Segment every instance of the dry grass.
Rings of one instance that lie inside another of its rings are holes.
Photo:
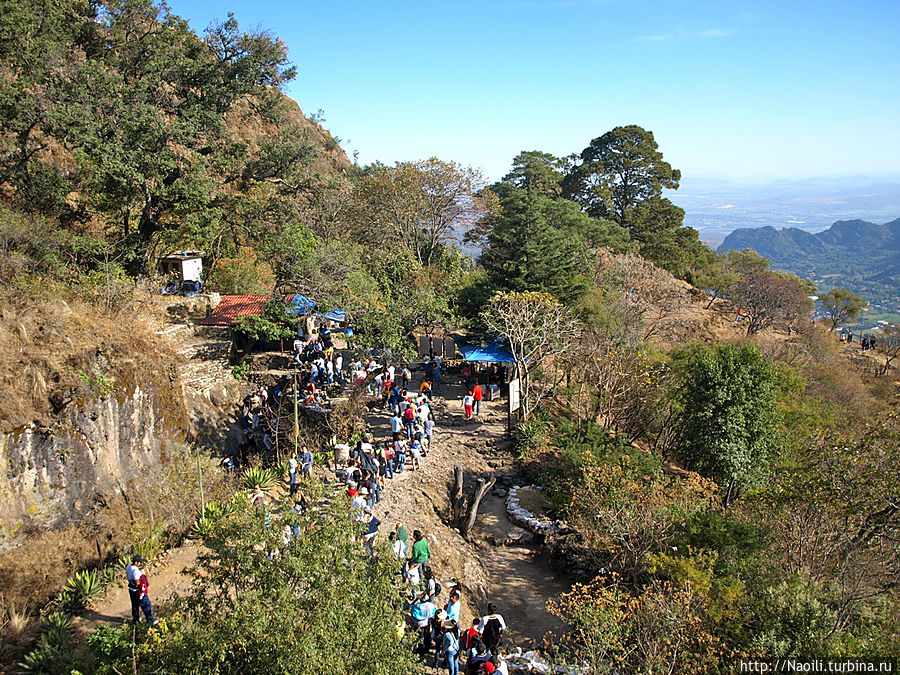
[[[10,663],[21,657],[32,643],[37,634],[39,623],[27,604],[16,600],[9,599],[4,595],[0,595],[0,663]]]
[[[0,314],[0,392],[4,405],[0,410],[0,431],[10,432],[33,422],[41,427],[50,427],[69,406],[116,391],[126,393],[147,376],[171,362],[171,356],[134,309],[133,302],[111,309],[78,300],[51,299],[46,301],[6,296]]]

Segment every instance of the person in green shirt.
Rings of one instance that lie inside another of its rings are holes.
[[[414,530],[413,534],[414,542],[412,548],[412,562],[419,564],[423,570],[428,567],[428,562],[431,556],[430,546],[428,541],[419,530]]]

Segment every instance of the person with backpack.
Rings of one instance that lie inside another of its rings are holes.
[[[481,638],[487,648],[491,653],[495,653],[502,640],[503,633],[506,629],[506,625],[502,615],[497,612],[497,607],[492,603],[488,603],[488,614],[482,617],[479,627]]]
[[[480,640],[480,634],[478,627],[480,620],[479,618],[475,618],[471,627],[465,631],[463,633],[460,637],[460,646],[461,650],[467,653],[474,647],[476,639]]]
[[[432,569],[429,567],[424,570],[425,591],[430,600],[434,601],[442,592],[442,586],[434,577]]]
[[[474,639],[473,646],[469,651],[469,657],[467,663],[467,667],[466,671],[467,675],[477,675],[481,670],[481,666],[490,660],[491,655],[486,646],[478,637]]]
[[[458,675],[459,671],[459,651],[460,647],[459,634],[459,627],[457,621],[451,620],[447,623],[443,637],[442,644],[442,653],[450,675]]]

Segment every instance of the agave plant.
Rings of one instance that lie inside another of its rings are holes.
[[[244,474],[243,479],[244,487],[249,490],[255,490],[257,487],[264,492],[269,492],[275,488],[280,482],[281,475],[277,468],[250,467]]]
[[[206,504],[204,508],[198,515],[193,526],[192,531],[193,535],[200,538],[205,538],[212,535],[216,524],[225,516],[233,510],[232,502],[225,503],[211,502]]]
[[[38,673],[69,672],[70,650],[72,635],[72,618],[64,612],[56,611],[47,616],[43,625],[43,630],[34,649],[25,656],[23,661],[18,664],[21,672],[26,673]]]
[[[102,593],[104,587],[102,575],[95,570],[81,570],[67,580],[59,597],[62,607],[70,612],[77,612],[84,609],[91,599]]]

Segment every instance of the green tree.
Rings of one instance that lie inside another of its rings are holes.
[[[539,151],[523,151],[513,159],[513,166],[511,171],[502,178],[502,182],[517,188],[524,189],[530,193],[535,192],[550,197],[559,197],[562,193],[562,181],[564,177],[563,171],[565,167],[564,161],[550,154]]]
[[[359,237],[379,246],[400,244],[410,247],[421,264],[428,265],[437,257],[442,246],[461,238],[485,216],[492,203],[481,193],[486,184],[480,173],[475,169],[432,157],[423,161],[399,163],[395,167],[373,166],[357,184],[354,193],[356,204],[354,218]]]
[[[662,188],[677,189],[681,173],[665,161],[651,132],[635,125],[616,128],[593,140],[581,153],[581,162],[566,178],[567,191],[591,216],[608,218],[629,229],[635,229],[643,218],[636,213],[636,209],[648,201],[662,199]]]
[[[722,259],[717,257],[713,262],[701,269],[694,278],[694,285],[704,290],[711,296],[706,308],[709,309],[717,298],[724,297],[731,288],[739,281],[740,277],[738,273],[728,268],[724,263]]]
[[[778,425],[776,375],[773,366],[765,360],[758,348],[749,344],[737,346],[723,344],[713,348],[699,347],[687,350],[676,357],[681,363],[682,384],[678,396],[681,406],[679,455],[686,467],[714,480],[723,487],[726,507],[743,489],[754,486],[760,479],[768,453],[774,441]]]
[[[640,246],[641,254],[662,267],[680,276],[684,276],[697,259],[705,255],[704,249],[695,230],[682,228],[684,211],[663,196],[663,189],[678,189],[681,173],[664,160],[652,133],[636,125],[616,128],[593,140],[581,153],[580,162],[569,171],[563,183],[566,195],[580,204],[591,217],[610,220],[627,229]]]
[[[868,306],[868,302],[848,289],[832,288],[831,293],[819,295],[819,299],[827,310],[827,315],[831,322],[830,330],[834,331],[838,325],[842,324],[849,319],[857,319],[860,315],[862,309]]]
[[[588,288],[587,268],[588,244],[582,233],[591,227],[591,220],[574,203],[563,200],[556,200],[518,188],[506,188],[500,191],[501,213],[491,226],[487,246],[483,252],[480,261],[487,271],[490,282],[494,288],[516,291],[537,291],[549,293],[569,303],[581,296]]]
[[[252,507],[244,494],[238,494],[224,516],[207,525],[205,543],[208,550],[199,556],[196,582],[190,592],[176,601],[174,611],[151,636],[139,631],[134,653],[140,672],[177,673],[296,673],[317,672],[389,675],[416,671],[414,656],[397,631],[403,607],[400,592],[394,585],[395,568],[388,550],[371,561],[358,541],[362,526],[347,517],[346,504],[337,498],[329,508],[297,516],[286,502],[268,512]],[[99,661],[95,673],[132,672],[131,629],[110,625],[99,630],[89,642]],[[285,546],[282,531],[298,521],[300,537]]]

